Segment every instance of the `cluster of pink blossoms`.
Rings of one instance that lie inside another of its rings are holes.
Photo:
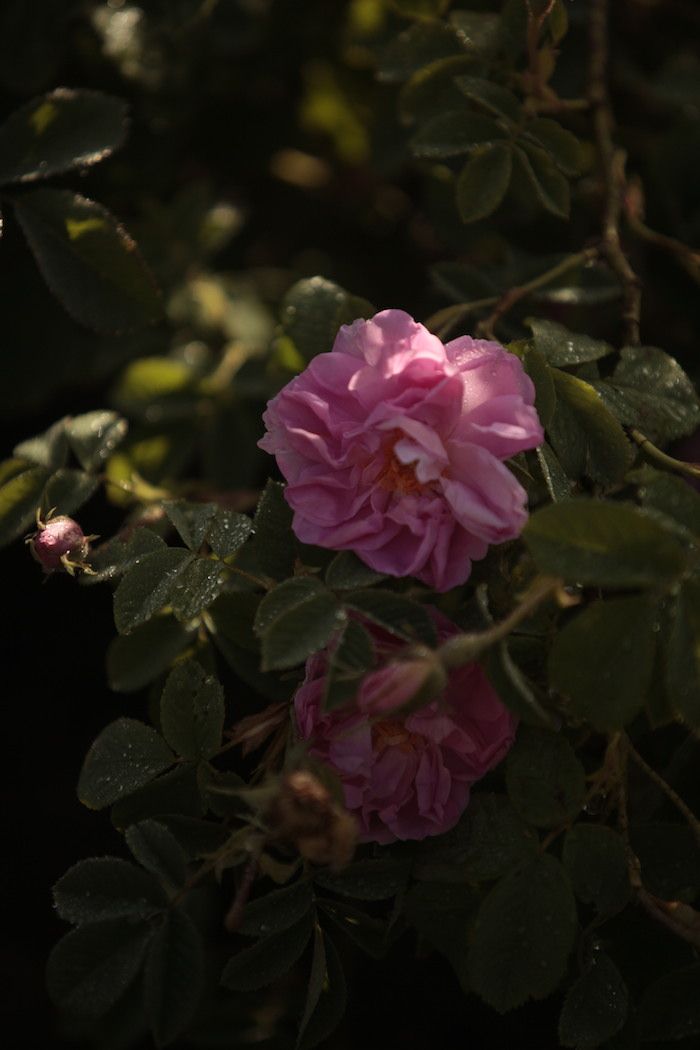
[[[341,328],[331,352],[318,356],[268,404],[261,447],[275,456],[286,483],[285,495],[294,512],[293,528],[300,541],[336,550],[351,550],[376,571],[400,577],[413,576],[439,592],[466,582],[473,562],[484,557],[489,546],[518,537],[527,519],[527,494],[503,461],[542,443],[544,434],[534,406],[535,389],[518,358],[496,343],[463,336],[445,344],[401,310],[388,310]],[[442,695],[420,710],[405,716],[392,712],[406,696],[406,671],[396,662],[366,676],[353,708],[324,714],[322,700],[327,653],[309,659],[305,681],[294,698],[297,724],[311,751],[339,773],[348,809],[357,816],[363,838],[381,843],[442,833],[455,824],[467,804],[471,785],[501,760],[513,741],[515,724],[476,663],[452,673]],[[444,638],[458,629],[441,618],[437,625]],[[393,645],[375,637],[386,660]]]

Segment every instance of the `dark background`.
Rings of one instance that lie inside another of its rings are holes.
[[[144,3],[144,42],[131,73],[107,54],[95,17],[127,10],[129,5],[3,0],[0,12],[0,117],[43,90],[60,85],[97,88],[129,100],[133,124],[124,150],[84,177],[57,181],[105,202],[134,231],[167,293],[188,270],[190,246],[176,222],[160,243],[146,232],[154,201],[167,205],[183,187],[205,183],[216,200],[228,201],[245,215],[241,230],[215,259],[216,269],[254,274],[267,301],[298,277],[318,271],[381,306],[400,306],[422,317],[444,303],[428,285],[429,264],[461,254],[463,233],[443,224],[420,177],[406,165],[393,91],[376,87],[369,62],[346,63],[348,7],[344,0],[219,2],[207,19],[191,21],[197,2]],[[84,856],[124,852],[120,837],[105,818],[80,806],[74,788],[86,748],[106,723],[124,713],[139,717],[143,699],[111,695],[105,681],[104,652],[114,629],[108,588],[79,589],[68,577],[43,582],[40,570],[18,542],[0,556],[4,693],[3,809],[6,817],[1,892],[4,911],[0,982],[11,1046],[84,1046],[61,1032],[43,987],[45,956],[66,927],[52,913],[49,888],[70,865]],[[698,7],[691,2],[614,3],[614,88],[622,135],[647,185],[649,222],[689,243],[700,240],[700,65],[691,42],[700,34]],[[170,339],[165,326],[135,340],[97,338],[68,320],[40,282],[10,215],[0,247],[3,339],[0,444],[8,456],[15,442],[40,431],[62,415],[105,405],[109,383],[123,362],[146,347],[162,352]],[[342,1029],[327,1044],[336,1047],[449,1047],[463,1041],[474,1047],[553,1046],[554,1011],[548,1002],[528,1008],[526,1038],[519,1013],[501,1018],[460,991],[446,963],[436,955],[419,959],[407,939],[386,963],[352,959],[349,969],[351,1003]],[[645,281],[644,340],[669,350],[697,378],[698,287],[664,255],[637,245],[632,259]],[[333,74],[370,128],[365,156],[348,160],[341,145],[300,118],[310,78],[319,65]],[[579,248],[592,220],[585,216],[566,229],[549,219],[511,230],[524,251]],[[302,149],[321,159],[331,173],[321,187],[300,188],[273,175],[270,158],[282,148]],[[562,63],[567,79],[580,82],[585,61],[585,2],[571,3],[572,30]],[[89,508],[89,530],[108,534],[119,515],[98,498]],[[400,23],[388,20],[378,34],[393,32]],[[599,333],[614,339],[614,325]]]

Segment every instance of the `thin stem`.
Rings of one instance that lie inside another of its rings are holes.
[[[696,480],[700,480],[700,467],[693,464],[678,460],[657,448],[642,432],[635,428],[629,428],[629,435],[647,457],[662,468],[672,472],[684,475]]]
[[[641,283],[621,246],[619,227],[625,181],[625,152],[615,145],[613,138],[614,119],[609,100],[607,81],[608,57],[608,0],[591,0],[590,27],[590,59],[588,97],[593,115],[594,134],[604,191],[604,214],[602,228],[601,252],[620,281],[623,291],[623,314],[625,341],[631,345],[638,345],[640,341]]]
[[[508,290],[497,300],[494,311],[479,323],[477,331],[493,339],[495,326],[500,319],[507,313],[522,299],[579,266],[593,261],[598,255],[598,250],[594,248],[588,248],[568,256],[553,267],[521,285]]]
[[[462,303],[446,307],[438,311],[429,317],[425,323],[426,327],[433,332],[438,338],[443,339],[454,327],[460,321],[471,313],[487,308],[498,302],[498,296],[492,296],[466,303]]]
[[[465,633],[451,638],[438,649],[438,656],[444,668],[448,671],[462,666],[474,660],[481,652],[507,637],[516,626],[531,615],[540,604],[562,589],[562,579],[548,577],[538,577],[524,596],[522,600],[505,619],[480,633]]]
[[[627,758],[629,751],[627,738],[618,733],[612,737],[608,747],[608,753],[613,755],[618,767],[618,823],[625,848],[630,885],[636,899],[649,915],[676,935],[700,949],[700,913],[682,902],[661,900],[649,892],[643,884],[640,861],[631,847],[627,799]]]
[[[666,796],[684,817],[691,828],[695,836],[700,844],[700,821],[684,801],[658,772],[652,768],[636,750],[630,740],[626,737],[625,745],[629,754],[636,763]]]
[[[654,230],[645,224],[641,217],[633,212],[631,208],[625,207],[625,217],[631,231],[640,238],[673,256],[679,264],[693,280],[700,284],[700,250],[694,249],[673,237]]]
[[[540,99],[548,97],[548,91],[543,80],[541,63],[538,47],[541,33],[545,22],[554,7],[555,0],[547,0],[546,5],[539,14],[535,14],[532,8],[531,0],[525,0],[528,16],[528,21],[526,39],[526,45],[528,57],[528,75],[529,85],[535,98]]]

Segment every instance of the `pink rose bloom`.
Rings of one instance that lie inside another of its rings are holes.
[[[471,785],[501,761],[513,743],[517,720],[502,704],[481,667],[476,662],[452,672],[444,691],[421,710],[403,714],[397,709],[409,699],[421,681],[416,662],[390,662],[402,643],[384,632],[367,625],[385,665],[365,676],[353,705],[324,713],[322,708],[328,657],[323,652],[308,659],[305,679],[295,695],[294,704],[299,734],[310,743],[309,752],[334,770],[343,785],[346,808],[358,818],[361,840],[384,844],[398,840],[419,839],[446,832],[455,825],[469,802]],[[434,617],[442,641],[459,630],[435,610]]]
[[[267,432],[259,446],[274,455],[287,483],[285,495],[294,512],[293,528],[300,541],[336,550],[351,549],[372,569],[395,576],[413,576],[441,592],[467,581],[473,560],[483,559],[489,546],[517,537],[527,521],[526,493],[502,461],[543,441],[543,431],[534,407],[534,387],[518,359],[496,343],[461,336],[445,345],[402,310],[389,310],[340,328],[332,352],[316,356],[268,405],[264,417]]]

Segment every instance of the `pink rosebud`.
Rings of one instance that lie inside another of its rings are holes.
[[[32,555],[42,566],[44,573],[52,573],[58,571],[66,571],[73,574],[77,568],[83,568],[89,549],[89,537],[85,536],[80,526],[68,516],[58,516],[40,524],[38,530],[28,541]]]
[[[421,838],[446,832],[455,825],[469,802],[471,786],[502,760],[514,741],[516,720],[499,699],[479,664],[473,663],[450,672],[432,701],[418,710],[400,710],[417,680],[410,665],[406,673],[396,661],[365,676],[353,706],[323,712],[328,653],[319,653],[308,660],[305,679],[295,695],[294,704],[299,735],[308,742],[310,755],[332,767],[342,784],[347,809],[358,819],[361,841],[388,842]],[[390,662],[402,645],[399,641],[365,623],[381,658]],[[435,610],[431,610],[441,641],[459,632],[457,627]]]
[[[440,592],[466,582],[473,561],[484,557],[489,546],[518,536],[527,520],[526,493],[502,461],[542,443],[544,434],[534,407],[535,391],[518,358],[496,343],[462,337],[445,344],[401,310],[388,310],[340,329],[331,353],[319,355],[270,402],[263,418],[268,431],[259,446],[274,455],[287,483],[285,495],[294,512],[293,528],[300,541],[336,550],[351,549],[374,570],[395,576],[414,576]]]

